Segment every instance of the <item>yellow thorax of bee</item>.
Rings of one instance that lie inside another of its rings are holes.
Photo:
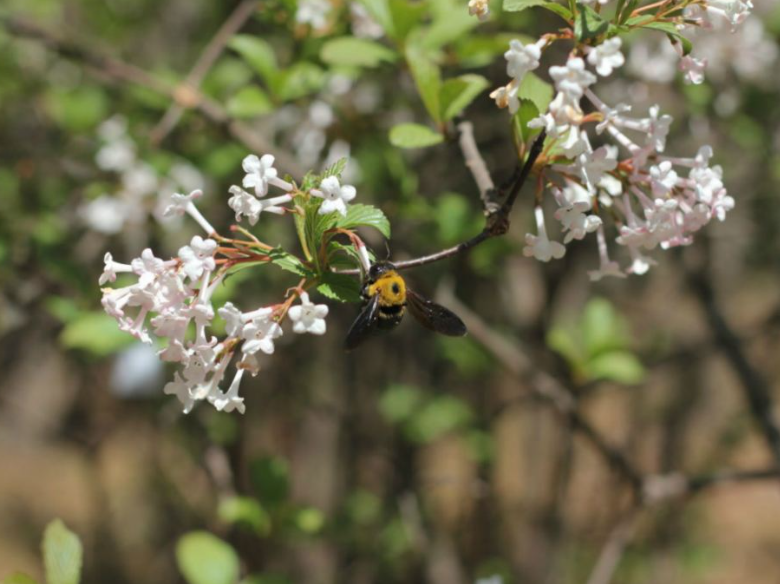
[[[406,304],[406,285],[404,279],[394,270],[389,270],[378,277],[375,281],[370,283],[368,287],[368,296],[370,297],[379,294],[379,302],[380,306],[393,306]]]

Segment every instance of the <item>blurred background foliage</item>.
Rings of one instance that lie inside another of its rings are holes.
[[[589,284],[586,273],[597,261],[594,244],[571,245],[564,260],[544,266],[522,257],[523,234],[531,221],[531,192],[519,200],[510,233],[461,256],[408,273],[414,288],[451,299],[473,332],[465,340],[436,338],[411,323],[347,356],[340,343],[358,307],[334,305],[326,338],[285,338],[261,375],[244,386],[248,410],[244,418],[202,408],[185,417],[161,389],[170,373],[99,309],[98,277],[105,250],[124,262],[148,246],[169,257],[196,232],[196,225],[159,222],[158,195],[203,186],[203,213],[221,230],[231,223],[226,188],[239,180],[241,159],[260,143],[278,155],[279,168],[296,176],[351,155],[346,177],[357,186],[361,201],[381,206],[393,224],[392,257],[400,259],[434,251],[473,235],[482,227],[477,191],[456,147],[453,119],[472,120],[482,153],[499,183],[515,165],[510,119],[486,95],[503,80],[507,39],[533,37],[560,26],[558,16],[540,9],[504,14],[496,3],[490,22],[480,25],[454,0],[367,0],[357,5],[380,22],[379,39],[357,38],[352,4],[334,1],[329,21],[318,31],[296,21],[294,0],[264,1],[227,45],[199,83],[206,106],[184,108],[181,120],[161,133],[159,122],[173,102],[195,104],[180,83],[238,3],[201,0],[5,0],[0,8],[0,358],[0,577],[18,569],[55,584],[38,557],[40,534],[54,517],[62,517],[83,542],[83,581],[280,584],[288,582],[467,582],[497,574],[509,582],[585,582],[613,528],[630,511],[630,485],[582,430],[582,418],[644,475],[772,467],[774,462],[754,417],[770,411],[778,383],[780,220],[780,83],[777,78],[780,8],[770,0],[757,0],[748,40],[703,39],[712,73],[702,86],[688,86],[662,70],[660,36],[632,35],[624,74],[604,84],[604,96],[631,100],[639,112],[656,102],[675,116],[668,152],[685,156],[711,142],[738,206],[726,223],[709,226],[690,249],[660,253],[649,276]],[[780,502],[775,481],[722,487],[693,498],[671,499],[638,513],[615,582],[775,582],[780,565]],[[295,281],[289,273],[266,269],[238,272],[217,293],[246,309],[272,300]],[[145,82],[129,83],[110,62],[87,68],[84,55],[50,46],[8,24],[22,20],[78,47],[139,67]],[[131,173],[107,169],[105,121],[116,117],[135,162]],[[751,409],[744,398],[749,383],[716,318],[723,319],[769,400]],[[578,416],[539,390],[536,370],[563,388]],[[262,218],[264,239],[294,245],[288,223]],[[367,231],[366,236],[380,255],[385,244]]]

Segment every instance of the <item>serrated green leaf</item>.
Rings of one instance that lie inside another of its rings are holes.
[[[176,547],[176,559],[180,571],[189,584],[235,584],[239,575],[239,558],[232,546],[208,532],[202,531],[195,531],[187,534],[180,538]]]
[[[271,530],[271,520],[269,515],[257,500],[250,497],[240,496],[236,496],[227,498],[220,502],[217,512],[221,520],[227,523],[234,524],[240,524],[250,529],[255,533],[261,536],[265,536],[269,534]]]
[[[268,85],[271,89],[275,91],[280,71],[273,47],[267,42],[255,36],[242,34],[239,34],[232,37],[227,45],[239,54],[243,59]]]
[[[554,93],[552,85],[540,78],[532,72],[528,72],[524,77],[518,91],[518,98],[528,100],[533,102],[539,112],[546,112],[550,102],[552,101]]]
[[[274,107],[271,101],[265,92],[258,86],[249,85],[240,90],[228,100],[226,107],[229,114],[233,117],[241,119],[246,118],[252,118],[272,112]]]
[[[319,178],[322,179],[332,176],[340,177],[346,166],[349,160],[347,157],[343,157],[336,161],[323,171]]]
[[[385,238],[390,239],[391,228],[389,221],[381,209],[371,205],[355,204],[348,207],[346,216],[338,215],[336,226],[346,229],[352,229],[363,226],[372,227],[378,230]]]
[[[458,115],[488,86],[488,81],[484,77],[474,74],[468,74],[455,78],[449,79],[443,83],[440,93],[440,101],[443,120],[449,120]]]
[[[602,354],[590,360],[587,364],[588,375],[592,379],[605,379],[624,384],[636,384],[642,382],[645,376],[645,370],[641,363],[635,355],[627,351],[615,351]]]
[[[403,123],[395,126],[390,130],[389,137],[390,142],[395,146],[401,148],[422,148],[441,143],[444,139],[441,133],[435,131],[429,127],[413,123]]]
[[[48,524],[45,530],[42,544],[42,548],[47,584],[78,584],[80,580],[83,550],[79,537],[67,528],[61,520],[57,519]]]
[[[575,19],[574,34],[579,41],[584,41],[595,38],[607,31],[609,27],[609,23],[603,19],[601,15],[585,4],[577,3],[578,12]]]
[[[320,279],[320,283],[317,287],[318,291],[328,298],[342,302],[353,303],[360,302],[360,295],[361,283],[354,277],[343,274],[329,273],[325,272]]]
[[[353,37],[340,37],[328,41],[321,47],[320,58],[330,65],[374,68],[384,62],[392,62],[397,58],[397,54],[387,47],[371,40]]]
[[[667,22],[652,22],[647,24],[641,25],[642,28],[657,30],[664,32],[670,37],[670,40],[678,40],[682,45],[684,55],[688,55],[693,48],[691,41],[684,37],[673,23]]]
[[[406,59],[421,98],[432,119],[438,123],[442,122],[440,104],[441,76],[439,68],[422,48],[412,44],[406,48]]]
[[[542,6],[546,0],[504,0],[502,6],[503,11],[508,12],[519,12],[531,7],[538,6]]]
[[[280,247],[278,247],[265,253],[271,258],[271,262],[284,270],[304,277],[308,277],[312,275],[311,271],[303,265],[300,259],[284,250]]]
[[[61,344],[68,349],[77,349],[86,351],[98,357],[102,357],[110,355],[125,347],[137,342],[135,338],[119,329],[116,320],[102,312],[83,313],[66,324],[61,333],[59,339]]]

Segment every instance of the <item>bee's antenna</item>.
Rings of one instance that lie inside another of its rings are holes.
[[[384,240],[386,251],[386,256],[385,261],[390,262],[391,257],[391,253],[389,243],[387,239]]]

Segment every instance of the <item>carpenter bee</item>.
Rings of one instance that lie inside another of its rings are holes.
[[[363,308],[348,332],[345,342],[345,348],[350,351],[370,337],[380,332],[392,330],[400,323],[408,307],[415,318],[427,329],[449,336],[464,336],[467,332],[466,326],[459,317],[449,310],[418,294],[408,288],[405,281],[392,263],[386,261],[375,263],[371,266],[362,286],[361,293]]]

